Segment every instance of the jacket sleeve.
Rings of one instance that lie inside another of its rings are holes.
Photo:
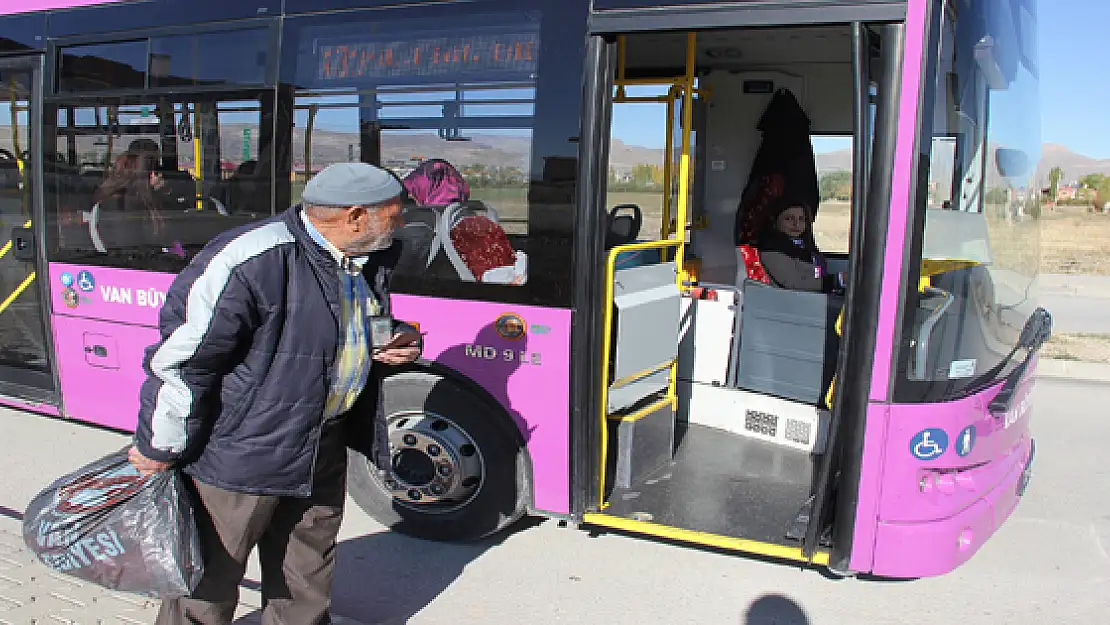
[[[816,276],[814,264],[795,259],[781,252],[773,251],[761,251],[760,256],[763,265],[773,282],[785,289],[815,292],[827,292],[832,291],[837,279],[836,275]]]
[[[232,255],[216,252],[206,259],[199,257],[177,277],[168,292],[160,317],[161,341],[147,349],[144,365],[147,376],[140,390],[140,408],[134,442],[143,455],[153,460],[173,463],[194,450],[204,426],[217,416],[218,405],[214,400],[223,376],[233,368],[258,323],[257,304],[252,290]]]

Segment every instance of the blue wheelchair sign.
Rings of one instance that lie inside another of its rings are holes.
[[[86,270],[82,270],[77,275],[77,285],[80,290],[84,292],[91,292],[95,287],[95,280],[90,272]]]
[[[911,452],[917,460],[928,461],[937,458],[944,454],[948,447],[949,441],[948,435],[943,429],[937,428],[930,428],[920,432],[914,436],[910,443],[910,448]]]

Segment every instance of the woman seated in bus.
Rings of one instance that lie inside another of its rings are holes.
[[[827,293],[835,293],[844,290],[844,273],[828,274],[826,261],[814,242],[812,232],[813,212],[805,203],[783,196],[771,204],[771,221],[758,242],[759,257],[773,285],[786,289]]]
[[[448,260],[455,266],[457,274],[463,279],[487,283],[521,285],[527,280],[527,258],[524,252],[515,250],[505,231],[495,217],[491,218],[482,204],[472,205],[469,200],[470,192],[468,183],[459,171],[444,159],[427,159],[402,180],[407,196],[419,206],[425,207],[432,206],[443,207],[443,214],[436,226],[438,232],[449,229],[441,243]],[[439,254],[439,250],[433,250],[433,258]],[[430,269],[434,260],[428,264]]]
[[[165,209],[161,190],[165,184],[161,173],[157,172],[155,156],[143,153],[127,152],[117,158],[104,180],[94,192],[93,203],[98,209],[96,229],[99,238],[106,250],[144,248],[153,247],[183,256],[180,243],[171,238],[164,215]]]

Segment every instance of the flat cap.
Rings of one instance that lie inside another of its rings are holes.
[[[302,196],[303,202],[315,205],[341,207],[374,205],[389,201],[401,195],[403,188],[400,182],[387,171],[369,164],[368,163],[338,163],[330,165],[322,170],[309,181],[305,187]]]

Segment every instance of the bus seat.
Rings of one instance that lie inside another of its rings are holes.
[[[821,405],[835,366],[837,342],[830,331],[843,304],[843,298],[820,293],[780,289],[755,280],[747,280],[743,286],[744,298],[740,313],[743,332],[739,348],[736,387],[815,405]]]
[[[629,244],[636,240],[642,227],[642,209],[636,204],[619,204],[611,209],[607,218],[607,226],[605,240],[605,249],[611,249],[616,246]],[[620,214],[622,210],[630,210],[632,214],[628,215]]]

